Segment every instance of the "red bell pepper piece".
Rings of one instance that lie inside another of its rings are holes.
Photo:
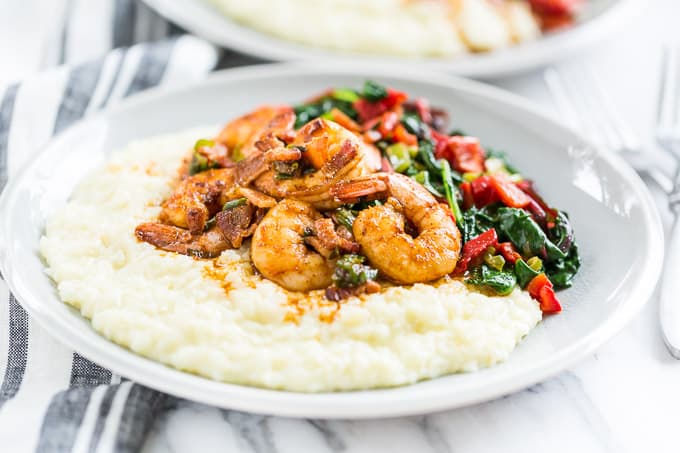
[[[390,88],[387,88],[387,96],[379,102],[382,102],[389,110],[394,109],[400,106],[408,99],[408,95],[404,92]]]
[[[539,15],[540,21],[540,26],[543,31],[551,31],[556,30],[570,26],[574,23],[574,15],[569,14],[565,15]]]
[[[478,139],[474,137],[464,136],[447,137],[446,147],[436,147],[435,151],[437,159],[442,158],[447,159],[453,168],[458,171],[464,173],[481,173],[484,171],[485,153]]]
[[[361,98],[353,102],[353,107],[358,112],[359,118],[361,122],[365,122],[375,118],[387,111],[387,107],[381,101],[375,102],[370,102],[365,99]]]
[[[395,112],[389,111],[382,114],[382,119],[378,127],[378,130],[384,138],[390,136],[393,132],[399,122],[399,115]]]
[[[423,98],[417,98],[414,102],[415,107],[416,111],[423,122],[429,125],[432,125],[433,120],[429,103],[427,99]]]
[[[538,301],[541,309],[543,313],[556,313],[561,311],[561,305],[555,294],[552,283],[545,273],[541,273],[532,279],[527,286],[527,290],[531,296],[533,298]]]
[[[386,97],[376,102],[371,102],[363,98],[359,99],[353,103],[353,107],[357,112],[361,121],[364,122],[368,121],[390,110],[393,110],[400,106],[409,96],[405,93],[394,89],[388,88]]]
[[[540,15],[566,16],[570,16],[576,12],[578,8],[583,2],[583,0],[528,0],[533,10]]]
[[[470,264],[475,262],[480,259],[489,247],[498,245],[498,238],[495,229],[492,228],[470,240],[464,244],[461,257],[457,264],[454,274],[461,275],[467,270]]]
[[[393,132],[393,138],[396,142],[400,142],[410,146],[416,146],[418,143],[418,139],[415,135],[408,132],[405,127],[401,124],[397,124]]]
[[[499,201],[498,195],[491,183],[491,176],[484,175],[475,179],[471,182],[471,186],[474,203],[477,208],[481,208],[489,204]]]
[[[490,181],[493,188],[497,193],[500,199],[506,206],[514,208],[525,208],[533,200],[528,196],[519,188],[515,184],[500,175],[490,176]]]
[[[496,248],[501,254],[504,258],[506,262],[514,265],[518,260],[522,259],[522,257],[517,251],[512,243],[508,242],[499,243]]]
[[[474,204],[474,200],[471,183],[467,182],[463,182],[460,186],[461,191],[463,199],[462,207],[466,210],[471,208]]]
[[[450,137],[444,134],[440,133],[433,129],[431,129],[431,135],[435,145],[434,153],[437,158],[443,155],[448,145],[448,140]]]

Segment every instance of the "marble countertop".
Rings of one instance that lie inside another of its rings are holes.
[[[621,332],[593,355],[572,369],[524,391],[493,401],[462,409],[422,416],[366,421],[335,421],[299,420],[246,414],[183,401],[157,419],[143,449],[145,453],[178,452],[315,452],[362,452],[509,453],[546,452],[554,453],[627,452],[671,453],[680,451],[677,431],[680,420],[680,361],[673,360],[665,349],[658,326],[658,299],[654,297],[640,314]],[[642,137],[650,137],[658,84],[658,69],[662,43],[670,41],[680,42],[680,3],[676,0],[649,0],[646,11],[617,36],[561,63],[560,66],[590,65],[604,82],[622,115]],[[555,110],[540,73],[534,73],[490,82],[534,100],[549,110]],[[3,52],[11,28],[7,18],[0,17],[0,54],[12,61],[4,77],[21,77],[31,62],[18,60]],[[663,194],[651,185],[666,226],[671,220]]]

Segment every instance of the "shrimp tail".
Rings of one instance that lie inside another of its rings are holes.
[[[371,200],[385,198],[388,191],[388,187],[384,179],[377,175],[368,175],[368,176],[338,183],[330,188],[330,193],[334,200],[341,203],[355,203],[361,201],[369,201]]]

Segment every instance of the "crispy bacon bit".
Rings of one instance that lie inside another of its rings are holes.
[[[350,297],[357,296],[364,294],[372,294],[380,291],[381,287],[380,284],[372,280],[368,280],[365,284],[356,287],[348,288],[341,288],[334,286],[326,288],[325,293],[326,299],[337,302],[339,302]]]
[[[314,227],[318,236],[326,247],[335,249],[336,248],[344,252],[353,253],[358,253],[360,249],[359,244],[346,237],[341,236],[336,230],[332,219],[328,218],[320,219],[315,222]]]
[[[256,141],[254,145],[256,149],[262,152],[266,152],[272,150],[284,147],[284,145],[273,133],[269,133],[261,138],[257,141]]]
[[[255,155],[251,158],[240,161],[237,165],[237,172],[238,184],[242,186],[246,186],[269,169],[268,165],[266,161],[265,154],[258,151],[259,155]]]
[[[255,229],[266,212],[264,209],[256,208],[250,203],[220,212],[216,215],[216,220],[217,226],[224,236],[227,241],[235,248],[241,247],[243,240],[253,234]]]
[[[361,250],[359,244],[353,241],[350,233],[343,227],[341,232],[336,231],[334,221],[329,218],[324,218],[315,221],[311,231],[311,235],[305,238],[305,242],[311,246],[324,257],[329,258],[341,252],[348,253],[357,253]]]
[[[241,195],[246,198],[252,204],[259,208],[270,208],[274,207],[277,203],[276,199],[259,191],[252,189],[244,187],[238,187],[237,191]]]

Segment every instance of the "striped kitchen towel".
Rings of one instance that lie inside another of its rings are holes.
[[[156,413],[174,402],[172,398],[124,379],[59,344],[30,318],[4,283],[0,280],[0,451],[10,453],[34,452],[139,452]],[[84,116],[140,91],[158,85],[176,85],[198,80],[215,67],[219,53],[212,45],[191,36],[183,35],[110,51],[105,57],[80,64],[62,65],[7,87],[0,87],[0,189],[33,153],[53,136]],[[113,26],[103,31],[95,26],[89,34],[66,26],[60,61],[75,61],[80,48],[69,40],[104,42],[97,33],[111,33],[115,36],[108,43],[127,44],[135,33],[123,20],[122,9],[111,8],[117,12]],[[67,2],[72,6],[77,3],[95,11],[94,5],[114,4],[113,0],[106,2]],[[115,1],[119,7],[131,3],[127,1]],[[173,31],[165,24],[165,32]],[[91,48],[85,52],[91,56]]]

